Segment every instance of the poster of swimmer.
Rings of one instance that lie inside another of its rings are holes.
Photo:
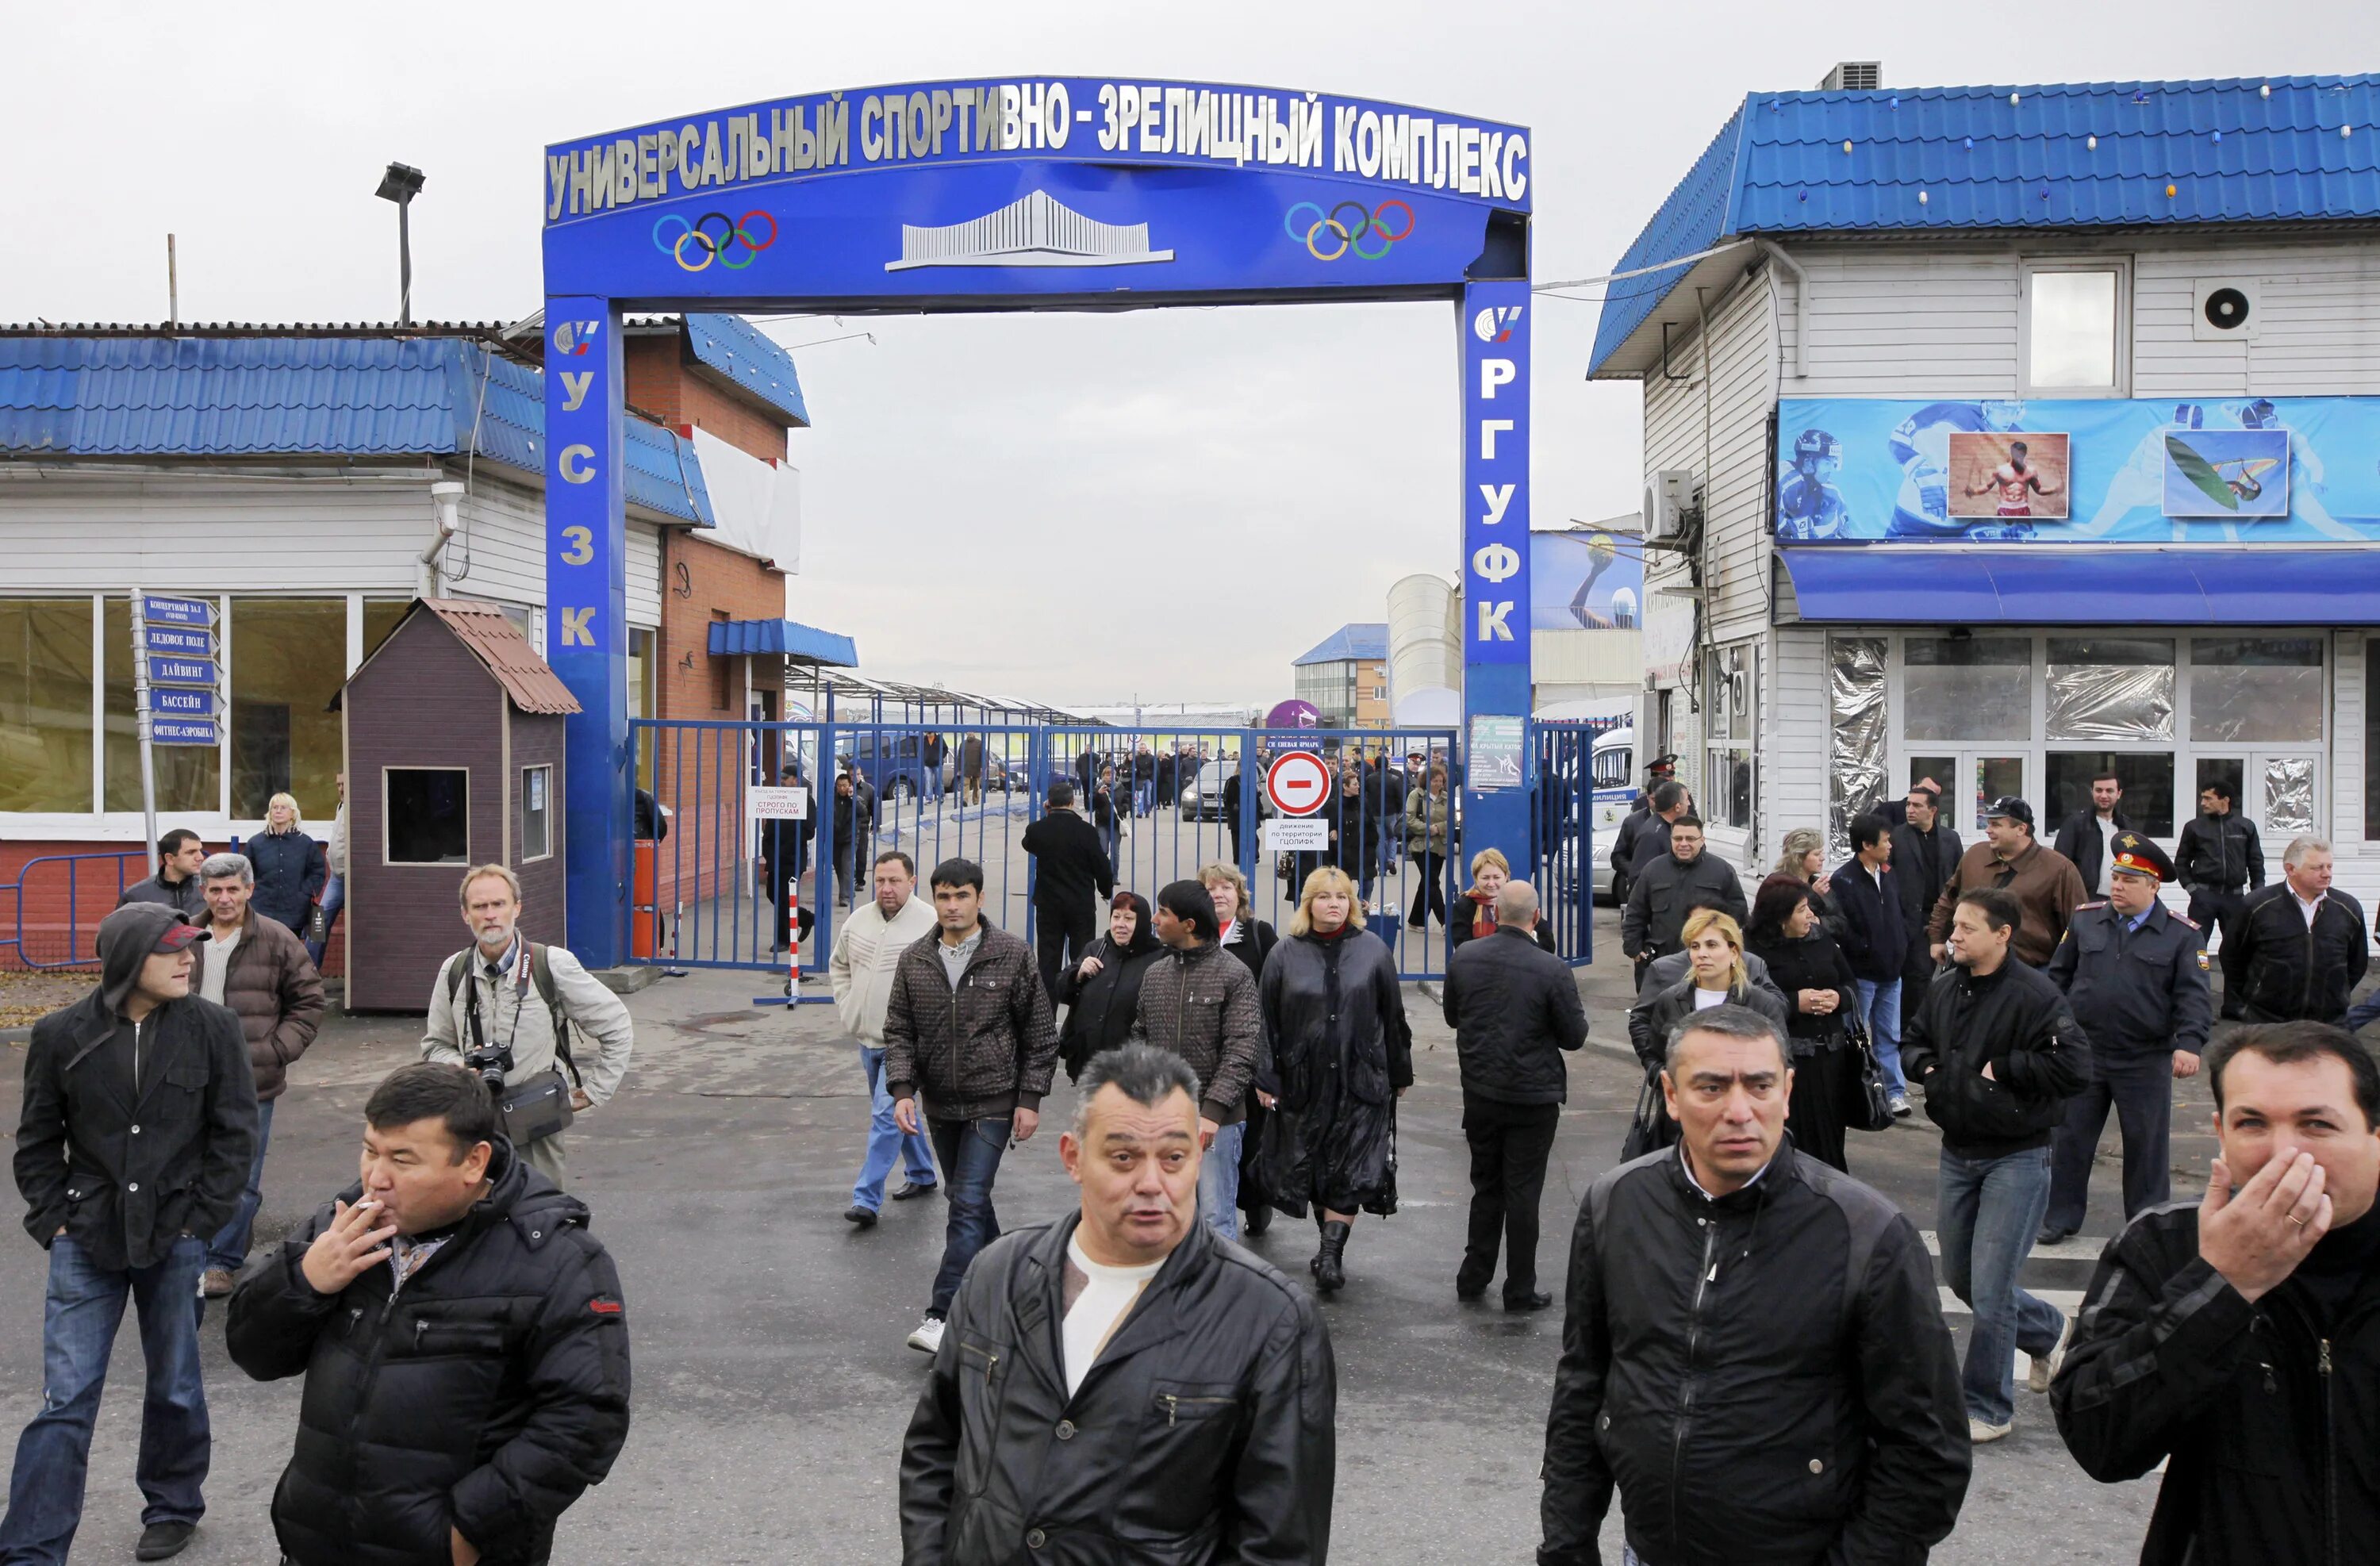
[[[2289,514],[2289,489],[2290,431],[2285,428],[2225,430],[2176,428],[2166,431],[2162,511],[2166,517],[2228,520],[2286,519]]]
[[[1956,518],[2015,518],[2037,521],[2065,521],[2070,508],[2070,436],[2064,432],[1964,431],[1949,435],[1947,500],[1949,516]]]

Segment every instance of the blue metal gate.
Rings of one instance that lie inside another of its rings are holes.
[[[1116,884],[1147,896],[1218,861],[1235,865],[1250,884],[1253,915],[1285,931],[1305,877],[1324,862],[1341,866],[1357,883],[1369,927],[1392,944],[1406,979],[1442,976],[1448,950],[1445,915],[1469,880],[1460,855],[1461,751],[1453,730],[1266,730],[1157,723],[1137,728],[894,722],[637,720],[630,724],[629,764],[658,836],[638,847],[626,902],[631,962],[783,971],[784,910],[792,894],[812,925],[798,955],[806,980],[824,969],[839,913],[868,896],[875,856],[897,848],[917,863],[921,883],[941,859],[965,856],[983,866],[988,916],[1030,941],[1038,934],[1032,863],[1020,844],[1026,826],[1046,808],[1050,784],[1065,780],[1110,847]],[[1293,854],[1267,851],[1264,767],[1292,749],[1319,753],[1341,779],[1340,792],[1318,813],[1331,823],[1331,848]],[[1453,818],[1449,855],[1431,854],[1406,835],[1407,806],[1440,770]],[[802,822],[754,819],[751,787],[791,783],[810,788],[810,815]],[[851,799],[836,802],[845,776]]]

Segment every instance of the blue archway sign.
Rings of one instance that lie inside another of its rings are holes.
[[[1439,298],[1454,302],[1460,348],[1465,734],[1504,736],[1528,710],[1529,134],[1509,124],[1327,93],[1171,81],[1012,77],[808,94],[665,120],[550,145],[543,158],[549,655],[583,710],[568,721],[568,944],[593,966],[625,956],[631,789],[625,769],[625,558],[619,324],[622,312],[676,310],[865,312],[1131,309],[1192,304]],[[1524,779],[1472,769],[1465,783],[1465,848],[1496,844],[1521,864],[1528,837]]]

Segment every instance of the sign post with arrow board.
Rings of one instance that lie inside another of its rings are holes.
[[[155,874],[157,832],[152,747],[158,744],[217,747],[221,744],[223,710],[218,607],[210,600],[152,595],[136,589],[131,595],[136,731],[140,747],[144,826],[151,873]]]
[[[1280,815],[1264,822],[1264,845],[1267,852],[1316,852],[1329,849],[1329,822],[1316,816],[1326,803],[1333,786],[1332,772],[1322,756],[1307,751],[1291,751],[1275,758],[1266,771],[1266,795]]]

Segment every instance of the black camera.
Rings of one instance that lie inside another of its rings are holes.
[[[510,1049],[505,1046],[483,1046],[464,1050],[463,1057],[466,1067],[480,1075],[492,1095],[501,1095],[504,1090],[508,1074],[516,1064]]]

